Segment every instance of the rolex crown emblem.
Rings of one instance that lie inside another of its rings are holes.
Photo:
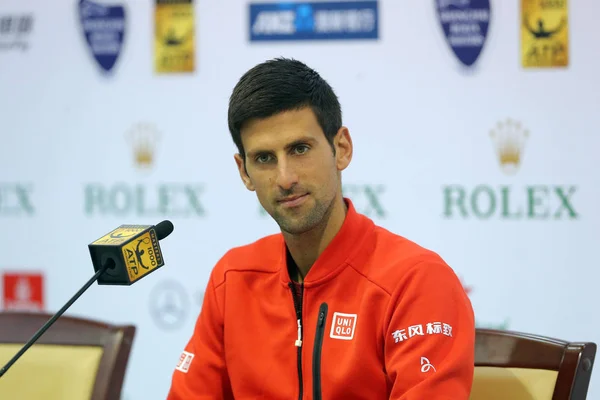
[[[134,156],[134,161],[138,167],[146,169],[151,167],[153,163],[156,143],[159,138],[159,133],[152,124],[144,123],[138,123],[131,128],[127,133],[127,138],[132,145]]]
[[[526,139],[529,135],[529,131],[523,128],[521,123],[510,118],[497,123],[495,128],[491,130],[490,135],[492,139],[502,171],[509,175],[515,174],[518,170],[522,161],[523,153]]]

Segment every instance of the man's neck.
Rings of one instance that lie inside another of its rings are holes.
[[[317,259],[330,243],[339,231],[344,221],[347,211],[347,207],[341,195],[336,201],[332,208],[330,213],[325,219],[324,223],[316,227],[312,230],[299,235],[294,235],[282,232],[289,252],[296,264],[299,275],[296,280],[301,282]]]

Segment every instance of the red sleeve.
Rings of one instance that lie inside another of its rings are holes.
[[[442,263],[421,262],[414,267],[392,295],[390,306],[386,313],[390,324],[384,327],[385,341],[385,362],[392,390],[390,400],[420,400],[424,399],[449,400],[469,400],[474,371],[475,326],[474,315],[470,301],[463,288],[461,282],[450,267]]]
[[[207,286],[201,310],[192,336],[188,342],[174,371],[171,386],[166,400],[234,400],[229,380],[228,373],[224,357],[223,332],[223,321],[222,304],[224,285],[215,288],[212,274]]]

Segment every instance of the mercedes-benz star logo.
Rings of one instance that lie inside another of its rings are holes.
[[[162,329],[171,330],[179,328],[186,319],[190,304],[186,289],[179,282],[172,280],[168,280],[160,283],[152,290],[149,303],[150,308],[150,312],[156,324]]]

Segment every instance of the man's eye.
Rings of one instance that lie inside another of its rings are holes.
[[[260,163],[266,163],[270,161],[270,155],[268,154],[261,154],[256,157],[256,161]]]
[[[294,150],[296,154],[303,154],[307,152],[309,148],[307,145],[299,145],[295,147]]]

